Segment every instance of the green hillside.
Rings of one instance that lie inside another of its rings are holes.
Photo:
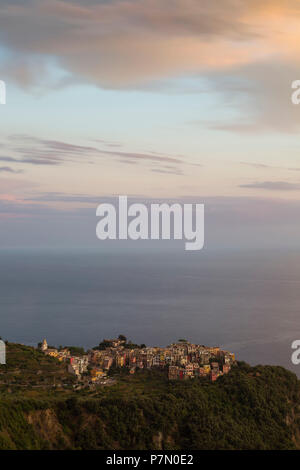
[[[15,361],[8,366],[0,366],[1,375],[0,414],[0,449],[220,449],[291,449],[300,447],[299,382],[294,374],[280,367],[263,366],[251,367],[243,363],[238,363],[227,376],[221,377],[214,383],[199,379],[183,381],[168,381],[164,373],[150,371],[142,371],[133,376],[121,375],[114,386],[98,388],[94,391],[73,391],[63,365],[30,348],[18,345],[9,345],[9,353],[14,355]],[[28,379],[33,382],[27,390],[23,385],[22,394],[19,389]],[[56,376],[56,386],[51,385]]]
[[[0,397],[9,393],[14,395],[29,396],[33,396],[38,395],[42,392],[47,391],[47,394],[51,388],[72,388],[74,378],[66,372],[66,368],[64,364],[59,363],[56,359],[46,355],[38,350],[28,346],[18,344],[8,343],[6,347],[7,361],[7,365],[0,365]]]

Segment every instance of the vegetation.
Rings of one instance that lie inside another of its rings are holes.
[[[85,352],[84,348],[80,347],[72,346],[67,346],[67,348],[72,356],[82,356],[86,353]],[[63,349],[62,347],[61,349]]]
[[[125,336],[121,334],[118,336],[118,339],[121,341],[125,341],[123,342],[127,343],[127,339],[126,336]]]
[[[128,343],[124,343],[123,345],[125,349],[142,349],[146,347],[147,346],[143,343],[139,345],[139,344],[132,343],[130,340]]]
[[[122,346],[126,349],[142,349],[146,347],[146,345],[144,344],[136,344],[129,340],[128,343],[126,337],[120,334],[118,339],[119,339],[122,341],[126,341],[122,343]],[[97,350],[104,350],[107,348],[111,347],[111,343],[112,342],[103,340],[99,343],[100,344],[92,349]]]
[[[183,381],[168,381],[165,373],[160,371],[139,371],[134,375],[120,374],[116,384],[110,387],[99,387],[92,391],[83,390],[75,392],[71,389],[59,393],[58,389],[40,389],[20,394],[8,384],[0,396],[0,449],[191,449],[289,449],[300,448],[299,382],[294,374],[281,367],[263,366],[251,367],[244,363],[238,363],[229,374],[212,383],[207,380],[195,379]],[[20,379],[27,380],[31,367],[60,377],[64,366],[27,346],[9,345],[8,353],[13,359],[9,366],[0,366],[1,379],[8,374],[14,374]],[[20,356],[24,357],[23,361],[24,371],[20,366]],[[19,365],[20,374],[15,374]]]
[[[7,361],[7,365],[0,365],[0,396],[10,394],[18,394],[23,395],[30,392],[30,396],[34,395],[33,391],[47,390],[51,387],[65,386],[70,388],[74,382],[74,378],[66,372],[66,367],[56,359],[46,355],[37,349],[28,346],[17,344],[7,343],[6,347]]]

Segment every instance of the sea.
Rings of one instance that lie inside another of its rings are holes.
[[[237,359],[253,364],[267,364],[284,366],[300,376],[300,366],[291,364],[292,342],[300,338],[300,254],[296,252],[208,252],[203,251],[196,253],[180,251],[168,252],[107,252],[81,253],[77,251],[18,251],[0,251],[0,336],[6,340],[35,346],[45,337],[50,345],[74,345],[92,348],[104,338],[112,338],[122,334],[135,343],[144,343],[150,346],[164,346],[181,339],[209,346],[219,346],[236,354]]]

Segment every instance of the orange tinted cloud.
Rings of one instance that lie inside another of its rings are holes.
[[[185,0],[184,4],[179,0],[136,0],[103,2],[83,1],[31,0],[23,4],[3,1],[0,8],[1,22],[0,41],[14,53],[13,61],[26,68],[33,54],[42,55],[44,60],[48,57],[55,57],[62,68],[79,79],[106,87],[130,87],[156,79],[231,67],[267,60],[289,59],[299,61],[298,46],[300,13],[298,1],[265,1],[213,0],[207,1]],[[19,72],[19,80],[39,80],[38,69],[35,77]],[[36,63],[40,61],[42,69],[43,60],[37,56]]]
[[[300,65],[300,5],[298,0],[185,0],[117,0],[105,1],[85,0],[29,0],[25,2],[2,0],[0,8],[0,44],[11,52],[7,60],[0,65],[0,73],[28,89],[37,85],[47,88],[60,87],[77,82],[90,84],[111,89],[166,90],[165,83],[173,78],[190,77],[208,77],[212,91],[218,90],[227,96],[226,106],[229,107],[228,93],[235,94],[235,105],[242,116],[242,122],[210,123],[211,127],[238,132],[269,131],[299,132],[299,110],[291,106],[290,83],[297,78]],[[49,68],[55,62],[65,73],[65,77],[54,80]],[[240,91],[241,83],[243,96],[239,96]],[[228,82],[224,85],[224,76]]]

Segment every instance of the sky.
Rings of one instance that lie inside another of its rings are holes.
[[[123,193],[137,200],[188,200],[206,203],[210,237],[215,246],[224,245],[224,239],[231,239],[233,245],[299,247],[300,170],[299,155],[300,106],[291,103],[292,82],[300,78],[300,0],[163,0],[12,0],[0,0],[0,79],[5,81],[7,90],[6,105],[0,105],[0,242],[2,248],[26,247],[91,246],[95,243],[95,211],[98,203]]]

